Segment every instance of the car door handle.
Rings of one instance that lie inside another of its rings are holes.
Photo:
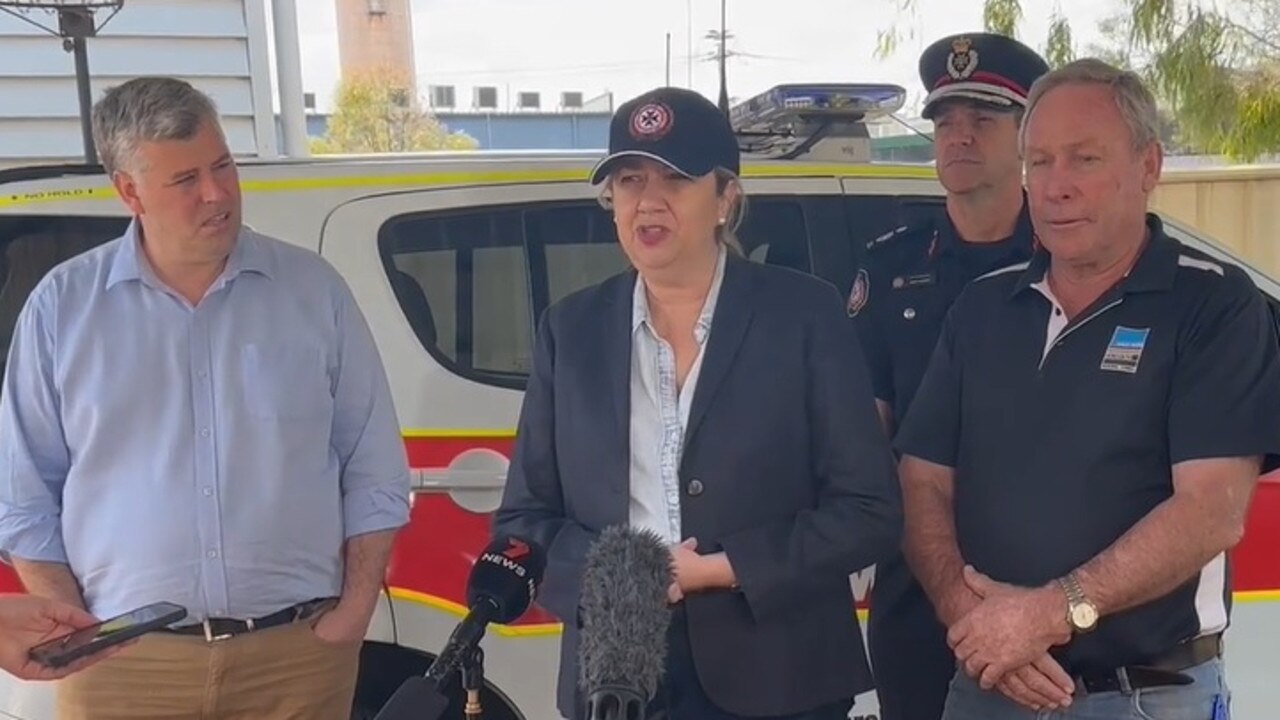
[[[459,506],[470,511],[483,514],[495,511],[501,503],[502,492],[505,486],[509,461],[503,454],[488,449],[476,448],[459,453],[446,467],[415,468],[411,470],[411,490],[416,493],[446,493]]]
[[[448,492],[455,489],[502,489],[505,485],[506,473],[480,470],[451,469],[447,467],[429,467],[411,469],[411,486],[414,491],[423,492]]]

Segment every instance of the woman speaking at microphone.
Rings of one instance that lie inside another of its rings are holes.
[[[555,303],[541,318],[506,491],[493,531],[532,539],[547,549],[548,565],[539,601],[564,622],[557,706],[568,717],[582,717],[582,700],[577,688],[578,601],[584,559],[593,540],[608,525],[650,529],[670,543],[676,580],[665,675],[652,707],[672,720],[755,718],[830,720],[846,717],[854,696],[872,688],[847,576],[889,555],[900,539],[901,507],[897,482],[855,335],[836,289],[811,276],[745,261],[733,232],[746,212],[736,141],[727,119],[711,102],[687,90],[663,87],[622,104],[611,121],[609,154],[591,173],[632,269]]]

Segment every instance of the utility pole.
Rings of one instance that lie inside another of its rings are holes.
[[[686,0],[687,38],[687,89],[693,90],[693,65],[694,64],[693,39],[692,0]]]
[[[726,30],[726,0],[721,0],[721,15],[720,30],[710,30],[705,37],[718,44],[715,57],[718,65],[720,85],[718,106],[727,116],[729,109],[729,97],[727,89],[727,58],[730,53],[727,49],[727,41],[734,36]]]
[[[720,6],[721,12],[719,54],[719,64],[720,86],[719,108],[727,115],[729,111],[729,100],[727,90],[726,63],[726,41],[727,37],[726,22],[726,0],[721,0]]]
[[[665,64],[665,87],[671,87],[671,33],[667,31],[666,35]]]

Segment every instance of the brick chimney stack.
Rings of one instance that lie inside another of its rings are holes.
[[[403,77],[406,85],[416,93],[416,80],[410,0],[336,0],[340,64],[342,77],[351,77],[371,72],[390,73]]]

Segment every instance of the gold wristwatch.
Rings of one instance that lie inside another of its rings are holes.
[[[1087,598],[1074,572],[1056,580],[1066,595],[1068,604],[1067,621],[1074,633],[1085,633],[1094,629],[1099,619],[1099,615],[1096,605]]]

